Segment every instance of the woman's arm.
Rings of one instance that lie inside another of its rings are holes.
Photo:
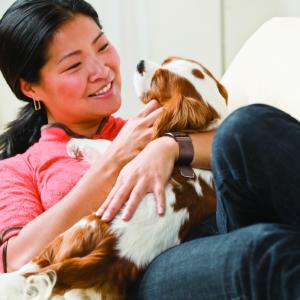
[[[7,258],[8,264],[8,271],[13,271],[18,269],[33,258],[35,256],[58,235],[66,230],[82,217],[92,212],[97,210],[102,201],[106,198],[115,182],[118,175],[123,166],[140,152],[151,139],[152,133],[152,125],[162,111],[154,100],[153,102],[145,106],[140,114],[126,123],[114,141],[103,155],[102,158],[95,162],[69,193],[58,203],[46,211],[35,218],[22,229],[18,235],[9,241]]]
[[[197,133],[190,134],[194,148],[194,158],[192,162],[192,166],[196,168],[209,169],[211,169],[211,160],[212,142],[214,137],[215,131],[209,131],[205,132]]]
[[[52,207],[35,218],[22,229],[16,237],[11,238],[8,244],[7,261],[8,271],[14,271],[18,269],[28,262],[34,257],[48,244],[57,236],[66,230],[82,217],[96,210],[99,205],[105,198],[108,194],[119,172],[121,164],[114,158],[107,157],[104,163],[99,166],[95,165],[91,167],[71,191],[59,202]]]
[[[146,193],[153,193],[157,201],[157,210],[159,214],[163,214],[165,205],[165,196],[164,189],[167,182],[171,175],[175,163],[178,157],[179,149],[177,142],[173,138],[167,137],[161,137],[148,144],[140,154],[123,168],[112,190],[107,198],[103,203],[97,213],[105,221],[110,221],[119,211],[125,205],[125,210],[123,216],[123,220],[129,220],[135,211],[139,203]],[[192,166],[197,168],[210,169],[211,165],[211,147],[215,131],[195,133],[190,134],[194,149],[194,158],[192,162]]]

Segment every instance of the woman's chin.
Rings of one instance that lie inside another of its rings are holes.
[[[103,111],[105,115],[111,115],[115,113],[120,109],[121,105],[121,101],[117,101],[114,103],[109,103],[111,104],[105,107],[103,107]]]

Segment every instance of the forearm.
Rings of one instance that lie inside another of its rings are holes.
[[[194,133],[190,134],[194,150],[194,157],[192,162],[192,166],[196,168],[211,169],[211,155],[212,143],[215,131],[204,132]],[[165,137],[160,137],[160,142],[163,147],[163,151],[165,151],[174,159],[174,163],[178,158],[179,152],[179,148],[177,142],[173,138]]]
[[[7,257],[8,265],[8,271],[14,271],[29,261],[38,254],[56,237],[61,233],[68,229],[82,217],[92,212],[97,210],[110,191],[118,175],[122,165],[114,156],[110,159],[106,159],[105,162],[95,163],[86,173],[69,193],[58,203],[34,219],[22,229],[18,236],[10,240],[8,247],[8,253]]]
[[[190,134],[192,141],[194,149],[194,158],[192,162],[192,166],[196,168],[211,169],[211,160],[212,142],[214,137],[215,131],[209,131],[205,132],[197,133]]]

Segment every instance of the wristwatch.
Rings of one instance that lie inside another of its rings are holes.
[[[191,166],[191,162],[193,161],[194,155],[194,150],[192,142],[190,137],[187,133],[183,132],[168,132],[163,135],[164,136],[168,136],[172,138],[178,143],[179,149],[179,155],[177,160],[175,163],[179,168],[179,170],[182,176],[189,178],[195,178],[195,174]]]

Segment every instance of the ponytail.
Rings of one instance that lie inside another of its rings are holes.
[[[41,110],[37,111],[34,110],[32,103],[28,103],[23,107],[21,108],[16,119],[8,124],[6,130],[0,137],[0,159],[8,158],[18,154],[24,153],[29,147],[39,140],[41,133],[41,127],[47,123],[47,114],[45,109],[42,104]]]

